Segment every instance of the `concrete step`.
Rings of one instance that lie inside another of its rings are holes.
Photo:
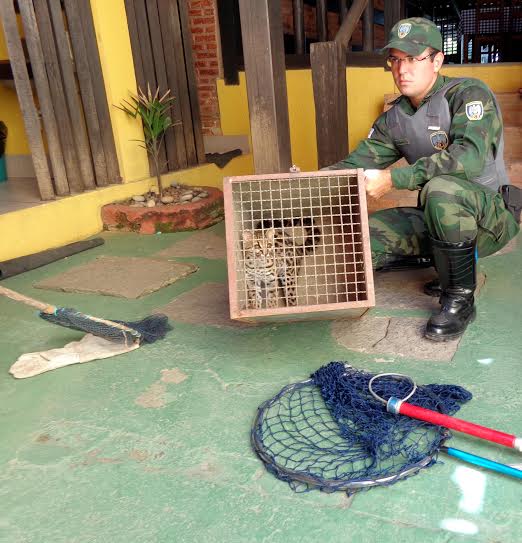
[[[505,127],[512,126],[522,126],[522,94],[514,92],[512,93],[496,93],[496,97],[501,110]]]

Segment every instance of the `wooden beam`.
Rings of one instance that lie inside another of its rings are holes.
[[[91,9],[90,0],[75,0],[76,8],[79,12],[87,55],[89,62],[90,75],[93,85],[94,96],[99,122],[106,162],[109,183],[121,183],[121,179],[113,132],[103,74],[98,48],[96,35],[92,13]]]
[[[153,93],[158,86],[158,82],[155,69],[154,56],[150,31],[147,13],[147,0],[133,0],[136,23],[137,34],[140,48],[141,60],[143,71],[143,81],[140,87],[143,92],[147,93],[149,87]],[[167,172],[167,156],[164,142],[160,148],[159,156],[160,172]],[[154,162],[149,158],[149,165],[151,173],[155,176],[154,167]]]
[[[287,172],[291,164],[290,137],[287,95],[283,35],[280,0],[239,0],[246,77],[255,172],[259,174],[279,172]]]
[[[39,34],[32,2],[20,0],[19,8],[26,38],[26,42],[33,69],[34,81],[43,122],[45,129],[51,164],[53,172],[55,190],[58,195],[63,196],[70,193],[60,141],[59,132],[52,101]]]
[[[24,123],[41,198],[46,201],[55,198],[41,132],[40,122],[34,101],[32,89],[28,74],[27,67],[21,40],[18,30],[16,14],[14,9],[12,0],[0,0],[0,13],[7,47],[21,111],[24,119]]]
[[[192,35],[188,7],[188,3],[184,0],[178,0],[178,5],[183,43],[183,52],[185,56],[185,69],[189,93],[193,134],[194,142],[196,153],[196,163],[202,163],[206,162],[201,124],[201,118],[199,104],[199,100],[192,49]]]
[[[363,51],[372,52],[374,49],[374,11],[373,0],[369,0],[368,4],[363,13]]]
[[[183,50],[183,41],[180,18],[177,0],[161,0],[160,7],[162,30],[169,38],[169,52],[166,56],[170,61],[168,68],[169,83],[176,100],[173,105],[173,119],[181,124],[175,127],[178,145],[178,154],[181,168],[197,164],[197,155],[194,141],[191,108],[185,64],[185,58]]]
[[[305,38],[304,15],[304,0],[293,0],[293,20],[294,30],[295,52],[297,54],[305,54]]]
[[[339,2],[339,21],[341,26],[343,24],[342,23],[346,17],[347,13],[348,13],[347,0],[338,0]]]
[[[397,22],[405,17],[405,0],[387,0],[384,4],[384,23],[385,41],[388,42],[389,35],[392,28]]]
[[[184,77],[184,71],[178,67],[175,54],[176,46],[174,37],[176,24],[179,32],[179,16],[177,7],[177,3],[170,0],[158,0],[158,7],[160,24],[164,50],[168,87],[171,91],[171,96],[175,99],[171,109],[171,116],[174,126],[172,127],[176,149],[176,155],[177,163],[168,164],[174,169],[182,169],[188,166],[181,107],[180,106],[180,77]]]
[[[84,114],[87,128],[96,181],[97,186],[104,186],[109,183],[105,156],[94,94],[93,83],[90,74],[86,47],[84,39],[80,15],[76,8],[75,0],[64,0],[64,5],[66,13],[69,30],[69,34],[74,55],[77,76],[81,94]]]
[[[153,54],[157,85],[160,90],[160,97],[164,94],[169,87],[167,77],[165,57],[164,55],[162,34],[158,10],[158,4],[157,0],[147,0],[146,4],[148,21],[150,30],[151,42]],[[166,161],[162,170],[165,172],[179,169],[174,131],[169,127],[164,136],[164,142],[166,154]]]
[[[319,168],[331,165],[346,157],[348,150],[347,88],[346,83],[346,49],[340,42],[328,42],[311,44],[311,62],[315,109],[318,162]]]
[[[73,140],[75,144],[81,174],[84,186],[89,189],[94,189],[96,186],[89,143],[87,135],[87,130],[76,80],[69,42],[65,29],[62,9],[60,0],[48,0],[52,26],[54,31],[55,40],[58,53],[64,87],[71,120],[73,128]]]
[[[85,187],[80,170],[76,149],[74,143],[73,129],[65,95],[66,93],[62,81],[62,76],[52,28],[48,6],[46,0],[33,0],[46,67],[56,119],[60,128],[61,146],[64,159],[69,187],[71,192],[82,192]]]
[[[328,41],[328,33],[327,10],[327,0],[316,0],[316,23],[317,35],[318,41],[323,42]]]
[[[348,44],[366,6],[367,6],[368,0],[354,0],[347,15],[344,20],[335,37],[335,41],[342,44],[347,49]]]

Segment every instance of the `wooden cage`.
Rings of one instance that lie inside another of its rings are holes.
[[[224,179],[224,194],[230,309],[231,318],[248,321],[271,320],[294,320],[310,318],[337,318],[347,316],[358,317],[375,303],[366,200],[362,170],[336,170],[326,171],[229,177]]]

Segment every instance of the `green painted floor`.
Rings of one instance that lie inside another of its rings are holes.
[[[459,412],[462,418],[521,435],[522,293],[522,249],[520,239],[515,251],[480,261],[480,269],[488,278],[479,298],[477,319],[469,328],[452,362],[432,362],[386,357],[386,362],[375,362],[377,357],[349,351],[334,341],[329,322],[268,325],[251,329],[220,328],[176,323],[166,339],[118,357],[63,368],[28,379],[15,380],[7,371],[21,353],[59,347],[81,334],[40,321],[31,308],[0,298],[1,371],[0,376],[0,543],[259,542],[450,542],[473,541],[517,543],[522,540],[522,483],[518,480],[473,468],[449,458],[414,477],[390,487],[373,489],[350,498],[344,494],[294,493],[289,486],[268,474],[250,448],[249,431],[257,407],[288,383],[306,379],[310,373],[331,360],[344,360],[369,371],[394,371],[412,375],[419,383],[456,383],[469,389],[475,398]],[[127,320],[141,317],[204,282],[223,282],[226,277],[226,262],[192,258],[179,258],[200,265],[199,272],[142,299],[132,300],[84,294],[76,295],[34,289],[31,284],[102,255],[149,256],[193,234],[156,235],[104,234],[106,245],[2,282],[6,286],[60,305],[68,305],[96,315]],[[450,445],[522,468],[522,456],[508,449],[458,435]],[[211,229],[223,237],[222,223]]]

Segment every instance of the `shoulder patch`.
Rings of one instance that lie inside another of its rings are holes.
[[[465,108],[467,118],[472,121],[480,120],[483,118],[484,110],[482,101],[474,101],[466,103]]]

